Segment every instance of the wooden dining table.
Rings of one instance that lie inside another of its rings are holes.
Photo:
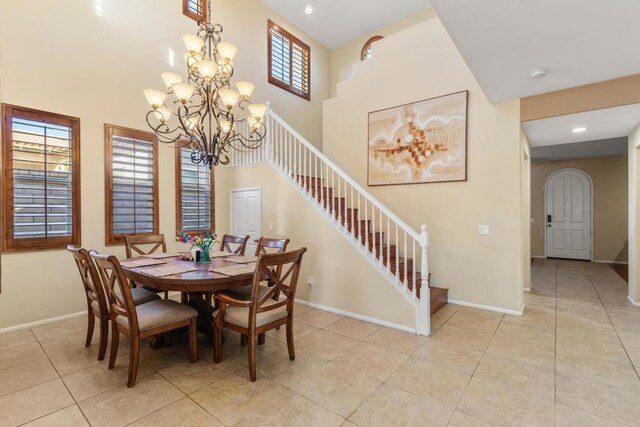
[[[159,291],[177,291],[183,294],[182,302],[192,307],[198,311],[198,330],[209,338],[210,342],[213,342],[213,314],[215,309],[212,305],[209,297],[213,292],[251,285],[254,273],[248,273],[230,276],[210,271],[211,268],[225,267],[238,264],[226,260],[237,255],[232,254],[228,257],[212,258],[211,263],[199,263],[183,260],[177,257],[164,258],[161,260],[167,262],[161,266],[181,265],[196,268],[195,271],[169,275],[161,277],[145,274],[145,270],[159,265],[136,267],[127,267],[125,263],[122,267],[127,278],[137,284]],[[155,348],[163,347],[164,341],[160,338],[153,341],[151,346]],[[250,264],[255,268],[255,262]],[[144,257],[130,259],[132,260]]]

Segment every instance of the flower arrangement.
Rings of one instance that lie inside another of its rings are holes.
[[[183,231],[178,231],[177,235],[176,240],[182,243],[191,244],[191,248],[197,247],[201,253],[199,262],[204,263],[211,261],[210,254],[210,250],[213,245],[217,240],[217,237],[215,233],[205,231],[202,235],[191,235]]]

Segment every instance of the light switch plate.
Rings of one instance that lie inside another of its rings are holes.
[[[489,225],[479,225],[478,232],[481,235],[487,235],[490,233],[490,229]]]
[[[269,231],[272,232],[274,231],[274,222],[273,224],[272,222],[268,224]]]

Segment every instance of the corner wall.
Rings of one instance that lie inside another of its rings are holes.
[[[640,126],[629,135],[628,168],[629,213],[629,299],[636,305],[640,305],[640,269],[638,268],[640,261],[640,229],[637,224],[640,224],[640,201],[638,195],[640,188],[640,176],[638,169],[640,166]]]
[[[376,43],[376,53],[372,59],[355,65],[353,79],[338,84],[337,97],[326,101],[324,107],[324,153],[365,187],[367,180],[367,122],[368,112],[469,89],[468,142],[468,180],[463,182],[377,187],[368,187],[369,191],[412,227],[419,229],[421,224],[428,224],[430,232],[430,269],[434,286],[450,288],[450,299],[494,307],[503,311],[520,312],[523,307],[523,272],[520,184],[521,158],[519,101],[512,101],[493,105],[487,99],[437,16],[386,38]],[[491,235],[478,235],[478,227],[481,223],[491,225]]]

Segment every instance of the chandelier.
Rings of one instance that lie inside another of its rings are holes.
[[[187,80],[177,73],[165,72],[160,75],[167,90],[145,89],[143,92],[152,109],[146,115],[147,123],[155,133],[160,142],[192,147],[191,159],[194,164],[203,164],[210,167],[221,164],[229,164],[229,150],[258,149],[267,133],[263,120],[268,106],[264,104],[255,104],[250,101],[250,97],[255,87],[252,83],[245,81],[237,81],[236,86],[237,90],[231,88],[231,79],[234,73],[233,59],[238,49],[232,44],[221,40],[223,29],[221,25],[211,23],[211,0],[207,0],[208,18],[199,22],[197,35],[186,35],[182,37],[188,51],[183,55],[187,66]],[[237,125],[246,122],[248,126],[242,126],[249,131],[243,132],[237,130]]]

